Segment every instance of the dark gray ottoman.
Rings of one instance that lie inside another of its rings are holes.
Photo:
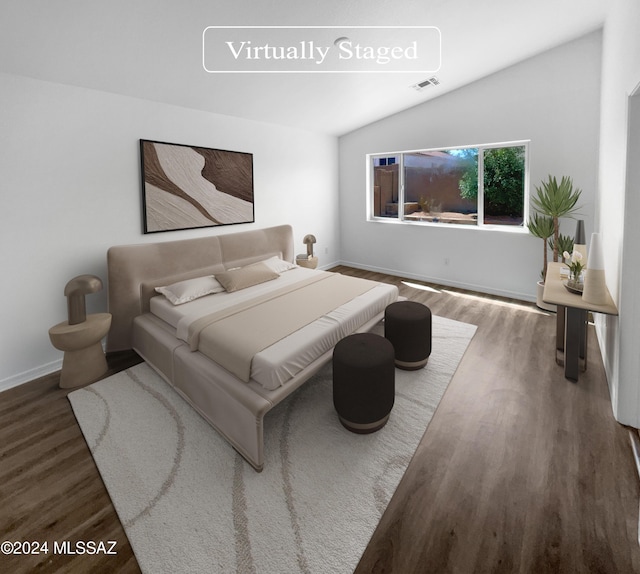
[[[424,367],[431,352],[432,340],[432,315],[430,309],[423,304],[412,301],[400,301],[391,304],[385,309],[384,328],[386,337],[392,344],[395,350],[395,365],[399,368],[406,370],[416,370]]]
[[[333,402],[342,424],[350,431],[363,434],[375,432],[385,425],[394,404],[395,392],[395,379],[394,350],[392,344],[384,337],[370,333],[352,334],[338,342],[333,351]]]

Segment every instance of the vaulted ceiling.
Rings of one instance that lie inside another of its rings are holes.
[[[486,0],[322,0],[114,0],[94,3],[84,0],[3,0],[0,6],[0,71],[197,109],[335,135],[339,135],[435,97],[603,26],[606,4],[601,0]],[[441,32],[441,67],[435,74],[441,83],[419,92],[410,87],[433,74],[415,73],[385,74],[210,74],[203,68],[203,30],[209,26],[436,26]]]

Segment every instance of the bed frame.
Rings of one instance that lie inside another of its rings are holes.
[[[192,352],[187,345],[175,337],[174,329],[149,313],[149,300],[155,293],[155,287],[181,280],[219,272],[231,268],[249,264],[276,255],[289,262],[294,259],[292,226],[283,225],[275,227],[194,239],[112,247],[108,251],[108,299],[112,322],[107,341],[107,352],[133,349],[209,422],[256,470],[261,471],[264,465],[263,428],[265,414],[294,391],[331,360],[332,349],[309,365],[283,386],[271,391],[252,380],[248,383],[243,382],[199,352]],[[379,314],[360,328],[361,332],[368,331],[383,317]]]

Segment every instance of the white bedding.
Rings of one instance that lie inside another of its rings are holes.
[[[251,369],[251,378],[268,390],[273,390],[284,384],[311,362],[332,348],[340,339],[349,334],[384,310],[386,306],[397,299],[398,291],[394,285],[380,284],[375,287],[255,355]],[[223,308],[270,292],[283,286],[295,283],[320,272],[300,267],[281,273],[278,279],[232,293],[224,292],[204,297],[182,305],[174,306],[163,295],[151,298],[150,309],[153,314],[176,328],[176,336],[183,341],[187,341],[188,327],[192,321],[205,314],[215,312]]]

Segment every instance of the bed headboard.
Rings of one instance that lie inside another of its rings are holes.
[[[143,244],[115,246],[110,248],[107,253],[108,275],[108,306],[113,318],[107,340],[107,352],[131,349],[131,331],[134,318],[144,312],[146,304],[143,295],[143,285],[149,286],[155,282],[159,285],[218,272],[264,259],[276,254],[285,260],[294,262],[293,232],[290,224],[273,227],[193,239]]]

